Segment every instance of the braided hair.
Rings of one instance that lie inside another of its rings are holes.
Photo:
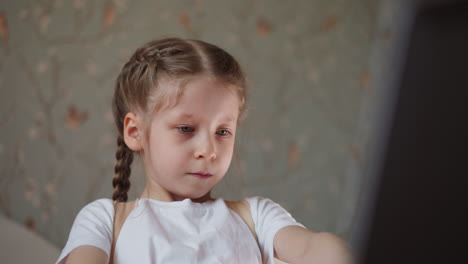
[[[143,135],[147,141],[149,137],[149,122],[153,113],[164,107],[168,106],[168,102],[176,103],[182,92],[179,85],[172,91],[167,91],[157,84],[163,79],[178,80],[187,77],[205,74],[231,85],[238,96],[240,103],[240,113],[244,112],[246,97],[246,80],[238,63],[231,55],[219,47],[202,41],[176,38],[166,38],[149,42],[136,50],[129,60],[123,67],[117,78],[112,103],[113,114],[118,134],[117,139],[116,162],[114,169],[115,174],[112,181],[113,189],[112,200],[125,203],[128,199],[128,193],[130,186],[131,165],[134,157],[134,151],[127,146],[124,140],[124,119],[127,113],[134,111],[144,113],[144,120]]]

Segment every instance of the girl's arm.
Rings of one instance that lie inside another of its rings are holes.
[[[345,242],[343,240],[332,234],[323,232],[319,233],[314,232],[299,226],[286,226],[277,232],[274,239],[274,245],[275,257],[282,261],[293,264],[294,263],[348,264],[352,263],[352,258],[351,253]]]
[[[102,250],[96,247],[92,246],[79,246],[71,251],[66,261],[66,264],[84,263],[91,264],[106,264],[107,262],[107,254]]]

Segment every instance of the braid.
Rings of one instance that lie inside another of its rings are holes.
[[[133,161],[133,151],[128,148],[125,143],[122,135],[119,135],[117,141],[117,146],[116,156],[117,162],[114,169],[115,171],[115,175],[112,182],[114,189],[112,197],[114,201],[122,202],[126,202],[128,198],[127,194],[130,187],[130,183],[129,179],[131,172],[131,165]]]
[[[130,60],[130,61],[135,62],[139,64],[150,65],[155,65],[161,58],[161,54],[159,50],[154,48],[150,49],[140,48],[135,53]]]

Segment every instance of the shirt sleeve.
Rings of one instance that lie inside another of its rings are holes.
[[[291,214],[278,204],[267,198],[260,197],[256,196],[257,197],[251,197],[246,199],[250,206],[251,213],[255,227],[255,229],[258,239],[259,246],[262,254],[263,263],[274,263],[274,247],[273,243],[274,237],[277,231],[286,226],[295,225],[305,227],[296,221],[291,215]]]
[[[99,199],[89,204],[82,208],[76,217],[70,232],[68,240],[60,255],[59,259],[57,260],[56,264],[64,264],[71,250],[83,245],[88,245],[96,247],[104,251],[109,258],[112,240],[114,209],[113,204],[111,199]]]

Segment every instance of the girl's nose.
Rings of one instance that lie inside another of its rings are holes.
[[[205,158],[212,160],[216,159],[216,151],[214,142],[212,142],[212,139],[208,138],[204,138],[206,139],[201,139],[197,148],[195,152],[194,151],[194,155],[196,159]]]

